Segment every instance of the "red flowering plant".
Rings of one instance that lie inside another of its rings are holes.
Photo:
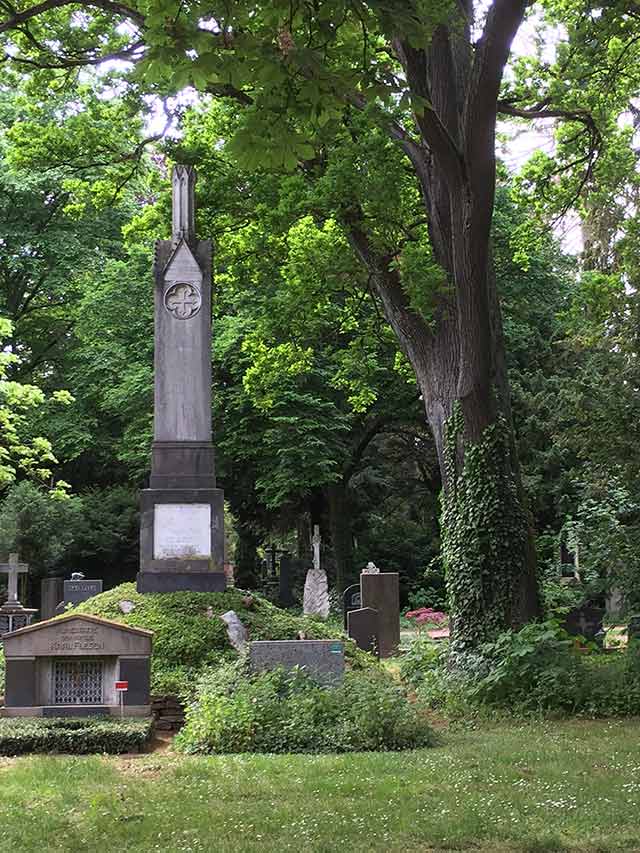
[[[428,607],[424,607],[409,611],[405,614],[405,618],[413,620],[419,628],[424,626],[439,627],[445,627],[448,622],[448,616],[444,612],[438,611]]]

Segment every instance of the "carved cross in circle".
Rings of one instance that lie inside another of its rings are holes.
[[[177,283],[170,286],[165,293],[164,300],[165,306],[170,313],[177,319],[184,320],[189,319],[199,312],[201,305],[201,296],[198,288],[191,284],[187,283]]]

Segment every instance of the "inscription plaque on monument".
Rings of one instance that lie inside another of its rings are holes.
[[[206,558],[211,556],[211,504],[197,504],[156,504],[154,516],[154,559],[193,557]]]

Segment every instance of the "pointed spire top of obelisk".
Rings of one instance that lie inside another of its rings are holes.
[[[175,165],[172,174],[172,238],[175,246],[182,239],[192,244],[195,240],[195,193],[196,171],[192,166]]]

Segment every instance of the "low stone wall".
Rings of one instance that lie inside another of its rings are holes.
[[[170,695],[164,696],[156,696],[151,698],[151,705],[155,729],[159,731],[178,731],[184,724],[185,720],[184,715],[185,711],[183,706],[178,697]]]

